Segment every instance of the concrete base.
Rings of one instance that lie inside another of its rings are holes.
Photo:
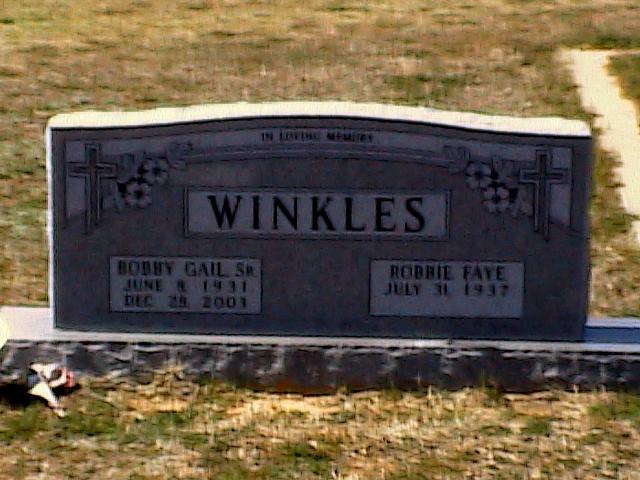
[[[0,353],[0,380],[13,381],[23,376],[27,365],[33,360],[61,362],[80,374],[116,377],[147,378],[153,370],[168,364],[182,364],[186,373],[199,377],[230,381],[238,385],[270,390],[315,393],[331,392],[342,386],[356,390],[378,388],[420,389],[430,385],[445,388],[455,388],[484,384],[508,391],[524,392],[549,388],[598,388],[640,390],[640,319],[594,319],[589,321],[585,331],[586,342],[553,342],[381,339],[377,338],[234,336],[98,333],[53,330],[49,308],[2,307],[0,317],[9,325],[10,339]]]

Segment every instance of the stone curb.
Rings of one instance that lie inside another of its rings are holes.
[[[440,388],[455,389],[472,386],[487,385],[508,392],[528,392],[550,388],[591,390],[602,387],[609,389],[640,390],[640,354],[609,352],[571,352],[554,350],[540,351],[513,350],[490,348],[331,347],[327,346],[230,344],[156,344],[109,342],[50,342],[10,341],[3,350],[0,360],[0,381],[9,382],[19,380],[29,363],[35,359],[62,363],[81,375],[131,378],[140,382],[150,378],[153,371],[171,365],[182,365],[186,374],[196,378],[230,381],[239,386],[278,392],[331,393],[342,387],[354,390],[390,388],[418,390],[431,385]]]

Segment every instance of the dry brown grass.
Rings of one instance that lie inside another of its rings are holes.
[[[112,0],[107,2],[100,0],[0,0],[0,303],[39,304],[47,303],[45,216],[46,205],[43,129],[47,118],[55,113],[88,109],[135,109],[209,102],[257,101],[294,99],[376,101],[523,115],[558,115],[585,118],[566,70],[554,61],[553,53],[559,45],[591,45],[599,47],[640,46],[640,5],[635,0],[547,1],[507,0],[412,2],[393,0],[374,2],[306,1]],[[640,299],[632,287],[640,269],[638,250],[625,235],[627,227],[614,196],[607,193],[615,184],[597,190],[604,208],[594,207],[594,264],[595,280],[591,308],[594,314],[640,314]],[[613,222],[601,216],[613,214]],[[601,174],[610,179],[610,169]]]
[[[640,47],[640,5],[634,0],[549,1],[489,0],[343,2],[326,1],[86,0],[0,0],[0,303],[46,303],[45,183],[43,129],[47,118],[55,113],[88,109],[133,109],[212,102],[307,99],[387,102],[521,115],[559,115],[586,119],[566,71],[553,60],[553,51],[559,46]],[[640,405],[636,397],[623,394],[549,392],[530,396],[502,395],[487,389],[421,393],[369,392],[310,397],[273,395],[214,385],[199,386],[170,371],[146,386],[92,381],[65,401],[70,415],[61,421],[39,403],[25,407],[0,403],[0,478],[130,478],[134,479],[195,478],[237,479],[254,478],[418,479],[447,478],[640,478]],[[628,234],[628,217],[620,210],[611,158],[599,154],[592,214],[594,224],[592,314],[640,314],[640,254]]]
[[[598,315],[640,316],[640,250],[631,227],[631,216],[621,208],[618,187],[621,181],[611,172],[617,161],[605,152],[598,150],[597,155],[591,208],[592,234],[591,262],[592,266],[590,314]]]
[[[625,96],[635,102],[640,110],[640,53],[637,52],[632,55],[614,56],[610,61],[610,69],[612,73],[618,76]],[[640,118],[637,123],[640,125]]]
[[[197,385],[182,377],[177,369],[158,374],[150,385],[115,384],[94,379],[65,401],[69,411],[66,419],[58,419],[42,405],[31,405],[24,409],[0,404],[1,478],[116,478],[159,479],[177,478],[254,479],[369,479],[504,478],[530,479],[539,478],[567,479],[640,478],[640,400],[629,395],[601,392],[583,393],[554,391],[528,395],[503,395],[487,389],[406,393],[394,391],[347,393],[309,397],[260,393],[211,384]]]

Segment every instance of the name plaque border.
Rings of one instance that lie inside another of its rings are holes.
[[[110,313],[122,313],[140,315],[174,314],[181,315],[211,315],[215,316],[226,315],[240,315],[245,316],[254,315],[263,315],[264,284],[263,279],[263,257],[241,257],[236,255],[230,256],[217,256],[213,257],[180,255],[109,255],[107,265],[109,284],[107,299]],[[165,311],[145,311],[111,310],[112,289],[111,280],[111,261],[113,257],[118,258],[165,258],[178,259],[209,258],[215,260],[252,260],[258,263],[260,270],[259,280],[260,285],[259,312],[197,312],[185,310]]]
[[[257,239],[274,239],[317,240],[386,241],[431,241],[446,242],[450,240],[450,225],[451,189],[399,189],[395,190],[368,188],[359,189],[313,188],[306,187],[298,188],[291,188],[260,186],[241,186],[237,187],[219,186],[183,186],[183,234],[185,238],[202,239],[236,238]],[[196,191],[205,192],[214,190],[235,192],[240,191],[254,192],[313,193],[334,193],[339,194],[376,193],[394,195],[437,193],[444,194],[445,198],[445,233],[441,235],[387,234],[366,233],[348,234],[343,233],[326,235],[320,234],[295,233],[281,234],[259,233],[254,234],[225,232],[217,233],[197,233],[189,231],[189,207],[188,196],[190,191]]]
[[[445,320],[482,321],[489,321],[504,320],[508,321],[515,320],[522,320],[525,312],[524,304],[526,297],[527,287],[526,262],[514,260],[503,260],[485,259],[479,260],[457,259],[420,259],[408,258],[406,259],[373,257],[369,259],[368,279],[369,285],[368,292],[368,310],[369,316],[377,318],[398,318],[407,319],[412,318]],[[479,316],[475,317],[427,315],[422,315],[378,314],[372,313],[372,290],[371,286],[372,276],[372,265],[374,261],[401,262],[426,262],[487,263],[516,263],[522,265],[522,296],[520,308],[521,312],[521,316],[517,317],[483,317]]]

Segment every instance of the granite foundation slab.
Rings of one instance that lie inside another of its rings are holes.
[[[416,390],[432,386],[451,389],[488,384],[505,391],[524,392],[551,388],[610,389],[640,390],[640,319],[591,319],[587,324],[584,342],[482,341],[309,337],[235,336],[157,334],[129,334],[62,331],[52,328],[50,310],[46,308],[3,307],[0,315],[9,325],[12,337],[0,353],[0,381],[14,381],[23,377],[27,364],[35,360],[62,362],[81,375],[120,377],[140,380],[148,378],[152,371],[170,365],[181,365],[186,373],[200,379],[217,379],[252,388],[283,392],[328,393],[344,387],[354,390],[393,388]]]

